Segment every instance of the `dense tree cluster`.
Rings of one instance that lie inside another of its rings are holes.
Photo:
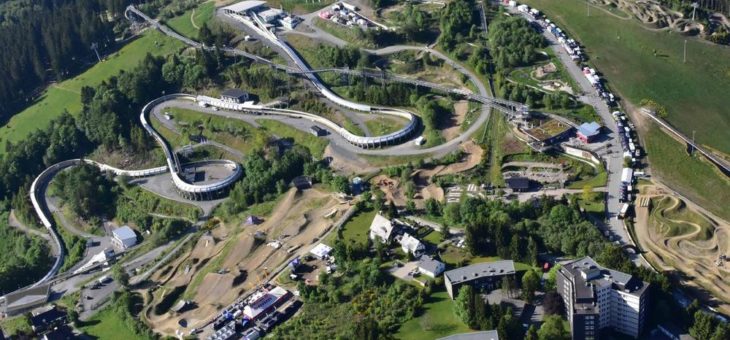
[[[0,214],[0,249],[2,249],[4,254],[0,261],[0,295],[4,294],[34,282],[36,278],[42,276],[44,271],[50,268],[52,259],[49,255],[49,250],[46,241],[37,237],[27,235],[13,228],[8,225],[8,213],[5,211]]]
[[[361,67],[366,67],[370,65],[369,56],[358,48],[357,47],[347,46],[343,48],[334,46],[324,45],[320,45],[316,51],[316,57],[322,64],[335,67],[348,67],[352,68]]]
[[[48,127],[43,130],[37,130],[31,133],[22,142],[14,143],[8,142],[5,152],[0,159],[0,199],[6,199],[14,196],[22,186],[27,188],[35,176],[47,167],[60,161],[78,156],[89,149],[89,144],[82,132],[77,130],[75,119],[70,115],[66,113],[51,121]],[[21,193],[23,198],[27,197],[27,190],[23,189]]]
[[[505,17],[492,22],[489,27],[488,39],[490,50],[494,58],[496,68],[502,70],[513,67],[528,65],[532,64],[538,57],[536,49],[546,47],[545,41],[541,34],[535,31],[525,19],[520,17]]]
[[[428,12],[422,10],[410,3],[406,3],[402,11],[395,14],[400,24],[399,30],[407,40],[416,41],[426,41],[429,35],[430,23],[432,20]]]
[[[235,213],[243,211],[251,204],[265,202],[286,191],[292,179],[303,174],[305,165],[313,160],[308,149],[298,145],[286,151],[277,159],[266,158],[262,152],[254,152],[247,157],[243,165],[244,171],[243,179],[235,185],[231,191],[229,200],[225,202],[225,209],[230,213]]]
[[[477,20],[476,6],[473,0],[458,0],[449,2],[442,14],[440,22],[441,30],[441,42],[446,50],[450,50],[454,47],[456,43],[461,41],[473,31]]]
[[[357,79],[354,85],[348,89],[348,96],[354,100],[362,102],[370,103],[379,105],[398,106],[406,105],[411,102],[411,98],[416,98],[419,94],[419,90],[406,84],[400,83],[391,83],[383,85],[379,84],[369,84],[367,80],[361,79]]]
[[[116,185],[110,175],[101,172],[98,167],[85,163],[80,165],[59,173],[55,178],[53,183],[56,195],[63,199],[64,203],[70,206],[73,212],[83,219],[87,220],[100,217],[113,217],[116,199]]]
[[[129,0],[83,0],[49,1],[11,0],[0,3],[0,43],[3,47],[0,57],[0,95],[0,117],[6,118],[19,107],[20,101],[29,97],[35,89],[50,80],[60,80],[78,71],[88,63],[96,61],[95,52],[90,48],[94,43],[102,53],[114,47],[114,19],[109,20],[120,14]]]
[[[354,261],[335,255],[342,275],[330,275],[321,273],[319,286],[311,286],[300,283],[298,289],[305,302],[303,311],[300,315],[277,327],[274,331],[274,337],[278,339],[317,339],[321,338],[342,339],[381,339],[388,334],[394,334],[402,322],[413,317],[423,302],[423,295],[414,287],[400,281],[393,281],[392,277],[380,270],[381,260],[377,258],[373,259],[363,259],[366,253]]]
[[[498,304],[491,305],[474,289],[470,286],[466,285],[460,288],[457,296],[454,302],[454,314],[471,329],[480,330],[488,330],[497,329],[500,339],[522,339],[523,330],[519,319],[514,317],[511,308],[505,308]]]
[[[247,62],[242,62],[231,66],[224,71],[224,75],[234,84],[238,87],[245,85],[250,88],[262,89],[268,97],[272,98],[281,95],[282,86],[286,85],[287,79],[283,76],[281,72],[274,70],[270,67],[258,64],[251,64]]]

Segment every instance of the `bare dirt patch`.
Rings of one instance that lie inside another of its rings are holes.
[[[442,133],[443,137],[447,140],[451,140],[459,136],[461,132],[461,126],[465,119],[467,113],[469,109],[468,101],[463,100],[455,102],[453,114],[445,124],[444,128],[442,129]]]
[[[677,270],[683,274],[680,279],[698,299],[714,306],[724,313],[730,312],[730,285],[727,281],[730,276],[730,263],[720,258],[727,255],[730,248],[730,224],[717,218],[708,216],[699,208],[673,195],[668,195],[664,188],[653,185],[645,185],[640,187],[641,194],[637,197],[635,233],[639,243],[645,252],[645,257],[658,268],[670,271]]]
[[[333,221],[340,217],[350,206],[331,193],[314,188],[299,192],[293,189],[284,196],[264,223],[256,226],[246,226],[237,234],[227,235],[208,251],[204,245],[206,241],[201,238],[191,252],[184,257],[190,258],[214,254],[194,273],[185,273],[183,266],[178,266],[177,270],[168,281],[167,286],[177,285],[181,283],[200,282],[192,295],[196,308],[179,314],[167,313],[158,317],[152,316],[147,312],[148,320],[155,331],[170,335],[180,328],[179,323],[183,318],[187,323],[189,328],[200,327],[223,308],[233,302],[240,296],[269,278],[270,274],[289,259],[305,253],[331,228]],[[255,241],[254,236],[257,232],[266,235],[266,240]],[[204,274],[200,272],[215,262],[214,267],[209,267],[202,279],[195,276]],[[277,248],[266,245],[274,241],[281,245]],[[189,260],[179,260],[181,264]]]

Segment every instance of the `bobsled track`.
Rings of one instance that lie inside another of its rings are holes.
[[[135,178],[159,175],[169,171],[174,187],[182,197],[193,200],[201,200],[214,199],[226,195],[231,186],[242,176],[243,171],[240,165],[230,160],[217,160],[204,162],[225,167],[230,173],[225,178],[202,184],[196,184],[186,180],[184,168],[188,165],[181,164],[176,154],[167,142],[149,123],[148,116],[154,108],[168,101],[189,101],[238,112],[268,115],[278,115],[293,118],[304,118],[325,126],[353,145],[365,149],[401,144],[412,138],[419,128],[419,117],[413,113],[403,109],[375,106],[353,102],[340,97],[324,85],[315,74],[322,70],[312,70],[287,43],[279,39],[276,34],[268,30],[256,15],[251,15],[252,20],[243,20],[245,24],[279,48],[293,61],[296,67],[281,65],[264,58],[230,47],[222,48],[223,52],[248,58],[288,73],[303,75],[325,97],[336,104],[356,111],[395,116],[407,119],[408,123],[400,130],[381,136],[358,136],[332,121],[317,115],[296,110],[272,108],[256,105],[230,103],[211,97],[182,94],[171,94],[160,97],[146,104],[140,112],[140,122],[145,130],[152,135],[165,154],[166,166],[140,170],[126,170],[86,159],[73,159],[60,162],[49,167],[36,177],[31,186],[30,197],[35,210],[41,222],[48,231],[59,252],[52,267],[46,275],[35,283],[19,290],[35,287],[53,280],[63,264],[65,252],[63,243],[55,228],[55,222],[46,202],[46,189],[53,177],[62,170],[84,163],[97,166],[100,170]],[[439,91],[460,95],[485,105],[484,111],[488,114],[489,108],[493,108],[511,116],[526,112],[527,108],[523,104],[466,92],[464,90],[445,88],[440,85],[394,76],[388,80],[403,82],[426,87]],[[212,48],[185,37],[145,15],[133,6],[129,6],[125,12],[125,17],[133,21],[133,16],[140,18],[165,34],[178,40],[192,47],[212,50]],[[326,71],[349,73],[354,71],[343,69],[327,69]],[[430,149],[421,149],[410,153],[430,153]],[[359,71],[360,75],[370,77],[374,75]]]

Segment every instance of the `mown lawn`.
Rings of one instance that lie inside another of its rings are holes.
[[[87,335],[100,339],[138,339],[137,335],[129,329],[127,325],[109,307],[99,312],[90,319],[84,323],[81,329]]]
[[[209,139],[223,144],[247,154],[254,150],[263,148],[266,144],[269,135],[264,130],[257,128],[246,122],[239,120],[208,114],[193,110],[174,107],[163,108],[163,110],[170,113],[173,121],[177,124],[179,130],[182,134],[178,135],[167,129],[158,130],[175,145],[184,145],[190,143],[185,136],[198,133],[197,126],[203,126],[202,134]],[[153,119],[155,129],[163,125],[158,123]]]
[[[371,134],[375,136],[389,134],[397,131],[402,128],[406,124],[402,121],[397,119],[382,116],[374,119],[369,120],[365,122],[366,125]]]
[[[166,22],[167,25],[177,32],[189,38],[197,39],[199,28],[205,23],[212,19],[215,11],[215,1],[209,1],[199,5],[197,8],[192,9],[177,17],[171,19]]]
[[[404,323],[396,334],[396,338],[406,340],[415,340],[434,339],[454,334],[469,332],[470,330],[463,322],[456,318],[453,309],[454,304],[445,290],[432,293],[425,301],[423,307],[424,311],[423,314]]]
[[[591,11],[590,17],[586,17],[585,2],[581,0],[564,0],[560,1],[526,0],[525,3],[542,11],[580,43],[584,44],[591,63],[604,73],[611,86],[632,103],[637,104],[644,98],[652,99],[667,108],[669,122],[689,136],[695,129],[698,142],[709,145],[725,153],[730,153],[730,139],[726,136],[730,127],[730,116],[728,90],[730,86],[730,48],[710,44],[669,31],[652,31],[645,29],[638,20],[623,20],[597,9]],[[683,63],[683,48],[687,40],[687,62]]]
[[[730,220],[730,209],[727,209],[727,202],[730,202],[730,181],[712,165],[699,156],[690,156],[686,151],[685,146],[669,136],[660,129],[657,124],[652,123],[645,135],[644,141],[650,163],[653,173],[659,177],[673,189],[680,192],[690,200],[726,220]]]
[[[313,135],[289,126],[278,121],[263,119],[257,119],[256,122],[267,129],[270,133],[279,137],[285,137],[292,138],[299,144],[309,149],[313,157],[317,158],[321,158],[328,143],[327,139],[316,137]]]
[[[345,242],[357,242],[363,244],[367,243],[367,240],[369,236],[369,228],[376,214],[374,209],[371,208],[360,211],[351,217],[342,227],[342,236]],[[334,233],[330,235],[335,235]]]
[[[182,43],[167,37],[155,30],[147,30],[143,36],[125,46],[118,51],[110,55],[103,61],[95,65],[76,77],[50,86],[36,103],[12,117],[6,125],[0,129],[0,154],[4,152],[7,141],[17,142],[25,138],[30,132],[46,127],[49,121],[59,116],[62,112],[67,111],[75,116],[81,111],[80,94],[82,86],[95,86],[114,75],[118,74],[120,70],[128,70],[136,66],[149,52],[153,55],[166,55],[174,52],[182,48]]]

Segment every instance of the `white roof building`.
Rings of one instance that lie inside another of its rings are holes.
[[[389,243],[391,239],[394,227],[391,221],[386,218],[379,213],[375,215],[375,216],[371,224],[370,229],[370,239],[374,241],[379,238],[380,242]]]
[[[321,243],[316,246],[310,251],[316,258],[321,259],[328,257],[332,250],[332,248],[322,243]]]
[[[264,22],[269,23],[270,23],[279,18],[283,13],[283,11],[273,8],[271,8],[264,11],[258,13],[258,14]]]
[[[243,313],[248,319],[254,320],[260,317],[264,313],[288,295],[288,291],[278,286],[268,291],[265,290],[254,293],[249,304],[244,307]]]
[[[133,246],[137,243],[137,237],[134,231],[128,226],[123,226],[113,230],[112,235],[111,243],[116,247],[123,250],[127,249]]]
[[[247,11],[255,9],[261,7],[267,3],[264,1],[242,1],[222,8],[225,12],[229,12],[243,14]]]
[[[407,233],[404,234],[400,241],[402,249],[407,255],[409,253],[415,256],[420,256],[425,249],[424,245],[421,241]]]

